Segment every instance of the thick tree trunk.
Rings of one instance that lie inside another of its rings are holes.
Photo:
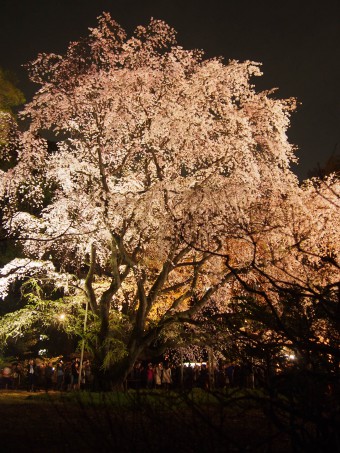
[[[103,361],[98,361],[94,364],[95,386],[95,390],[102,391],[109,391],[114,389],[118,389],[120,390],[125,388],[126,381],[129,374],[132,370],[135,363],[140,355],[141,351],[140,347],[134,346],[128,351],[128,355],[116,363],[110,368],[108,370],[104,370],[102,366]]]

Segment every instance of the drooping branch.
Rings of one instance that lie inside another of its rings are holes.
[[[95,273],[96,257],[96,247],[94,243],[92,243],[91,246],[90,258],[89,267],[86,278],[85,279],[85,290],[88,300],[91,309],[93,313],[98,313],[98,306],[96,297],[95,292],[93,288],[93,281]]]
[[[135,320],[135,327],[134,331],[137,333],[142,334],[145,326],[145,321],[147,310],[148,305],[147,304],[147,298],[144,287],[145,281],[145,277],[140,270],[135,270],[135,276],[137,283],[137,293],[139,305],[138,306]]]
[[[106,193],[108,193],[109,192],[109,188],[107,183],[107,179],[104,165],[102,157],[102,151],[99,147],[98,150],[98,157],[99,167],[101,178],[102,185]]]

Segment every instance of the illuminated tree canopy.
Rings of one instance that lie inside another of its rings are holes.
[[[273,92],[257,92],[251,80],[262,73],[258,63],[231,61],[226,65],[221,59],[205,59],[202,52],[185,50],[177,45],[174,30],[161,21],[153,20],[145,27],[139,26],[130,39],[108,14],[103,14],[87,38],[70,44],[65,55],[41,54],[29,66],[31,79],[41,86],[22,114],[30,120],[29,130],[21,134],[16,167],[1,172],[0,195],[5,202],[4,215],[6,234],[21,240],[26,257],[43,262],[64,274],[68,272],[68,292],[82,296],[97,320],[97,332],[88,341],[98,364],[105,365],[107,375],[118,381],[124,379],[138,356],[145,352],[161,335],[165,342],[176,330],[198,318],[203,308],[210,304],[215,310],[226,311],[238,284],[237,273],[250,282],[254,279],[254,261],[277,271],[277,264],[299,266],[289,254],[304,228],[308,243],[314,212],[324,213],[308,204],[314,187],[302,189],[289,166],[295,161],[294,148],[287,139],[289,116],[295,105],[294,99],[282,100],[275,98]],[[58,151],[49,150],[45,139],[47,131],[58,139]],[[338,214],[330,223],[331,241],[339,230]],[[117,354],[117,343],[125,350]]]

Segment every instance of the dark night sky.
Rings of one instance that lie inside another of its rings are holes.
[[[177,30],[179,44],[186,48],[202,48],[208,57],[221,56],[227,59],[262,61],[263,78],[254,80],[258,89],[279,88],[278,97],[297,97],[302,104],[293,116],[289,135],[290,141],[298,146],[299,166],[293,169],[302,178],[306,177],[308,171],[319,163],[323,165],[333,152],[340,154],[340,0],[247,0],[206,0],[202,2],[197,0],[2,0],[0,7],[0,66],[14,71],[19,77],[19,85],[29,101],[36,87],[28,82],[26,73],[21,65],[35,58],[39,52],[63,53],[69,42],[87,34],[87,28],[96,26],[96,17],[105,10],[130,34],[137,25],[149,23],[150,17],[164,20]]]

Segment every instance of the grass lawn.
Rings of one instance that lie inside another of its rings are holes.
[[[291,452],[288,439],[271,426],[259,410],[247,404],[242,403],[242,394],[239,398],[234,398],[232,404],[228,404],[228,398],[222,401],[212,395],[199,391],[186,394],[156,391],[97,393],[75,392],[66,393],[52,392],[47,393],[42,392],[30,393],[22,391],[1,391],[0,392],[0,416],[1,452],[99,452],[171,452],[175,453],[196,452],[269,452]]]

